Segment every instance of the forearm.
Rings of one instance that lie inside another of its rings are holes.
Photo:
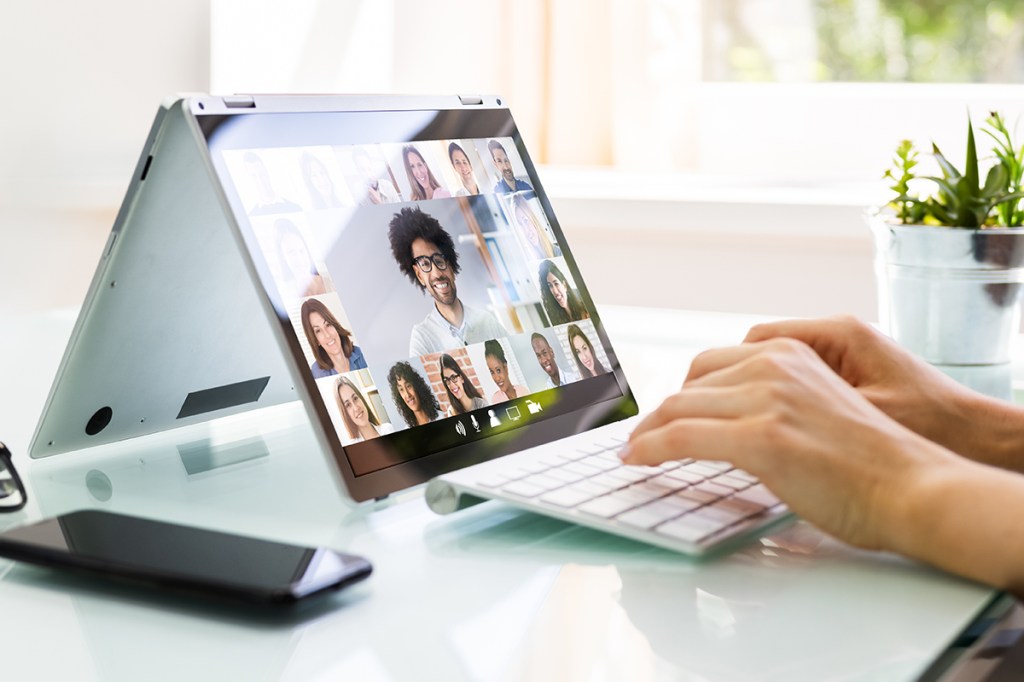
[[[905,495],[892,501],[890,519],[878,519],[886,524],[884,547],[968,578],[1007,590],[1018,595],[1024,595],[1024,505],[1024,476],[971,462],[962,460],[937,463],[909,484]]]
[[[976,461],[1014,471],[1024,472],[1024,409],[1016,405],[971,392],[966,392],[958,398],[956,408],[937,428],[936,440],[951,450]]]

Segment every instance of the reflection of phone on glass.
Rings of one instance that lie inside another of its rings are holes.
[[[0,556],[50,567],[62,568],[169,589],[258,603],[293,603],[310,596],[341,588],[367,577],[373,568],[365,559],[323,548],[309,548],[97,510],[86,510],[59,516],[0,534]]]

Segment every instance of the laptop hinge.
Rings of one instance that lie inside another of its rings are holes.
[[[483,101],[482,97],[478,96],[459,96],[460,101],[462,105],[482,105]]]
[[[253,96],[226,96],[222,98],[224,105],[228,108],[255,108],[256,106]]]

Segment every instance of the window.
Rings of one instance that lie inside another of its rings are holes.
[[[898,140],[909,136],[924,145],[933,138],[957,157],[968,108],[979,122],[994,107],[1014,122],[1022,110],[1024,88],[1008,84],[1024,80],[1024,5],[1012,0],[785,0],[519,0],[515,3],[483,3],[472,0],[352,0],[333,2],[298,0],[285,7],[269,0],[213,0],[213,88],[222,92],[480,92],[501,94],[510,102],[528,144],[543,162],[560,165],[613,167],[638,172],[684,172],[798,183],[877,180]]]

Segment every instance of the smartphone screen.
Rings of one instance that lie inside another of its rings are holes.
[[[146,582],[159,586],[265,603],[287,603],[353,583],[368,576],[372,569],[365,559],[323,548],[304,547],[96,510],[87,510],[67,514],[0,534],[0,556],[47,566],[69,568],[112,577]]]

